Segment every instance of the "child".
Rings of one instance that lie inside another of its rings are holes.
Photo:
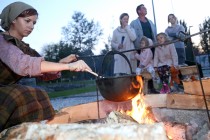
[[[151,74],[153,79],[155,79],[156,75],[155,76],[155,71],[153,67],[153,54],[150,48],[145,48],[147,49],[142,49],[140,53],[141,54],[136,53],[135,56],[136,59],[140,61],[138,68],[136,69],[136,73],[139,74],[145,69]],[[153,44],[152,40],[144,36],[143,36],[140,41],[140,48],[144,48],[143,47],[154,45]]]
[[[162,83],[162,88],[160,91],[160,93],[169,93],[170,91],[169,84],[170,72],[170,68],[175,69],[173,68],[177,69],[178,67],[178,58],[176,50],[174,44],[170,44],[166,45],[163,45],[156,47],[154,57],[154,67],[156,71],[157,71],[159,76]],[[164,33],[158,33],[156,37],[159,44],[163,44],[168,41],[167,35]]]

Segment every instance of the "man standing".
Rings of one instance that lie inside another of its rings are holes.
[[[137,38],[136,39],[134,42],[134,44],[135,48],[139,48],[141,38],[144,36],[151,39],[154,42],[156,42],[156,37],[157,31],[156,33],[156,28],[153,22],[147,18],[146,17],[147,11],[146,7],[142,4],[141,3],[138,7],[137,5],[136,11],[138,15],[138,18],[132,21],[130,25],[133,29],[134,28],[136,35]],[[156,93],[158,92],[154,89],[153,82],[152,80],[149,80],[148,84],[148,88],[150,93]],[[152,52],[154,57],[154,52],[155,48],[151,48]],[[137,66],[139,63],[138,61],[138,63]]]
[[[135,47],[135,48],[139,48],[139,43],[142,37],[142,36],[146,36],[146,37],[151,39],[154,42],[156,42],[156,28],[153,22],[147,18],[146,17],[147,11],[146,7],[142,4],[138,6],[137,5],[136,11],[138,15],[138,18],[132,21],[130,24],[131,27],[134,28],[135,32],[137,37],[134,43]]]

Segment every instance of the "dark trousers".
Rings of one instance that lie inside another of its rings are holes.
[[[153,80],[151,79],[149,80],[148,81],[148,89],[152,89],[153,90],[154,89]]]

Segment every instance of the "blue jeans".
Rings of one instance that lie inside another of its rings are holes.
[[[176,48],[177,53],[178,57],[178,64],[180,65],[185,64],[186,56],[185,52],[185,48]]]

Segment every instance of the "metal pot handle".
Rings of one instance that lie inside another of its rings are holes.
[[[99,74],[97,75],[102,75],[103,73],[103,69],[102,69],[104,65],[104,61],[108,55],[112,55],[117,54],[121,55],[128,63],[128,66],[129,64],[131,74],[132,74],[132,70],[131,65],[128,59],[125,54],[122,53],[118,51],[114,50],[115,51],[110,51],[106,53],[104,57],[101,65],[101,69],[99,70]]]

